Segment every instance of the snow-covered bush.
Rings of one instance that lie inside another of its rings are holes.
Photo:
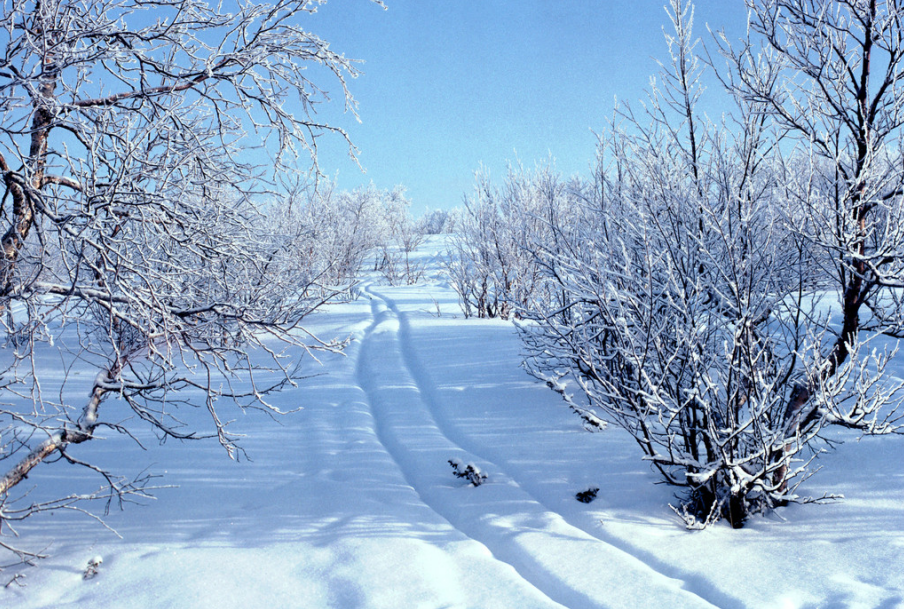
[[[316,185],[297,185],[279,206],[283,211],[274,227],[274,233],[282,237],[300,265],[314,271],[324,295],[330,297],[338,293],[352,296],[355,285],[365,270],[379,271],[394,285],[401,283],[414,284],[424,272],[411,258],[411,254],[422,241],[424,233],[422,224],[410,217],[410,204],[401,186],[391,190],[382,190],[372,186],[340,191],[334,182],[322,178]]]
[[[551,293],[561,295],[562,302],[534,301],[522,330],[528,351],[527,368],[555,388],[578,387],[579,397],[560,391],[584,419],[599,415],[632,433],[645,458],[668,483],[688,489],[680,512],[692,526],[724,518],[739,528],[749,515],[792,501],[808,501],[796,493],[822,443],[820,432],[831,423],[869,433],[894,433],[900,382],[889,378],[888,365],[894,350],[881,347],[882,335],[901,335],[904,250],[904,158],[896,139],[903,119],[901,9],[872,3],[825,5],[801,0],[749,0],[751,33],[765,48],[756,54],[753,39],[739,51],[721,43],[731,70],[722,77],[736,106],[730,121],[715,125],[697,112],[700,71],[691,35],[692,7],[679,0],[671,1],[674,34],[667,37],[670,59],[641,116],[622,108],[618,126],[600,139],[599,164],[584,210],[572,224],[553,223],[554,242],[533,252]],[[891,52],[892,64],[880,72],[880,83],[870,84],[872,44]]]
[[[426,235],[436,235],[450,232],[453,227],[449,221],[451,213],[445,210],[438,209],[429,211],[422,217],[420,221],[423,227],[423,233]]]
[[[412,254],[427,234],[423,220],[415,220],[410,213],[410,203],[404,196],[404,191],[398,187],[387,200],[388,204],[384,206],[383,216],[386,228],[382,236],[381,255],[377,262],[377,268],[392,285],[413,285],[423,278],[424,268],[412,259]]]
[[[82,576],[84,580],[92,579],[98,575],[100,567],[103,562],[102,556],[98,555],[88,560]]]
[[[446,270],[466,317],[497,318],[508,319],[513,313],[518,315],[531,298],[540,298],[541,275],[533,249],[539,243],[549,243],[556,239],[551,222],[567,224],[576,206],[574,190],[562,182],[549,164],[530,172],[521,167],[510,168],[501,190],[493,184],[485,171],[477,172],[474,193],[465,199],[465,207],[457,223],[452,251],[448,255]]]

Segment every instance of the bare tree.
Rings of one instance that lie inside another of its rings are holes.
[[[690,3],[671,1],[670,60],[641,117],[624,109],[625,130],[615,127],[600,143],[600,165],[578,225],[555,225],[556,247],[537,249],[537,261],[548,279],[564,296],[562,305],[534,307],[523,333],[529,350],[528,369],[558,390],[589,425],[599,414],[630,432],[646,458],[668,483],[688,489],[679,511],[689,526],[701,526],[723,517],[740,527],[749,515],[791,501],[808,501],[795,493],[819,447],[821,429],[833,423],[873,434],[897,431],[894,409],[901,386],[885,373],[893,351],[870,350],[867,345],[882,333],[896,335],[900,326],[899,294],[885,289],[900,286],[901,147],[882,143],[899,126],[896,81],[900,70],[896,8],[889,4],[879,19],[875,4],[836,2],[750,2],[753,32],[759,31],[768,48],[756,54],[751,40],[738,52],[723,39],[722,50],[733,67],[723,78],[738,107],[733,118],[718,126],[697,114],[700,65],[695,56]],[[876,43],[889,49],[886,83],[873,89],[873,120],[857,100],[863,73],[852,80]],[[840,321],[829,301],[840,292]],[[862,321],[859,312],[866,302],[874,314]],[[864,42],[856,52],[847,50],[856,39]],[[580,388],[579,398],[568,392],[572,382]],[[785,144],[800,133],[796,150]]]
[[[327,96],[308,76],[308,66],[317,65],[334,78],[349,110],[355,111],[345,80],[358,74],[355,64],[302,26],[303,18],[323,4],[323,0],[278,0],[274,3],[236,2],[232,12],[197,0],[94,0],[87,2],[13,0],[4,4],[0,18],[0,165],[5,186],[0,211],[3,229],[0,265],[0,309],[8,334],[2,373],[4,404],[0,409],[0,459],[7,469],[0,479],[0,530],[39,509],[67,504],[79,496],[38,506],[15,500],[14,490],[33,468],[52,456],[93,467],[73,454],[73,446],[89,441],[102,426],[129,434],[103,412],[126,407],[164,437],[192,438],[210,434],[184,428],[175,415],[183,390],[199,389],[212,421],[212,433],[232,456],[240,449],[219,412],[223,402],[275,411],[265,395],[294,382],[296,367],[267,337],[298,343],[290,332],[330,293],[312,289],[321,277],[297,262],[284,234],[273,233],[252,201],[262,182],[296,170],[299,154],[316,166],[318,138],[329,132],[349,140],[344,130],[316,121],[312,109]],[[68,366],[89,366],[98,371],[87,400],[79,402],[51,381],[42,382],[40,357],[54,349]],[[108,482],[107,495],[142,493],[142,485],[99,470]],[[249,149],[257,146],[262,156],[256,164]],[[336,348],[333,344],[311,342],[314,348]]]
[[[903,319],[900,295],[893,289],[903,287],[904,227],[901,222],[904,211],[904,174],[900,144],[904,119],[904,31],[902,27],[903,10],[897,2],[875,0],[826,2],[768,0],[748,3],[751,30],[763,41],[764,50],[756,55],[749,44],[737,53],[725,48],[736,76],[732,89],[744,98],[762,106],[789,135],[804,145],[810,167],[789,169],[786,196],[798,206],[797,233],[821,253],[822,270],[840,295],[841,322],[827,348],[819,350],[805,378],[797,384],[782,416],[789,443],[819,426],[827,406],[836,404],[832,393],[851,372],[851,361],[863,346],[862,331],[900,337]],[[853,428],[867,425],[862,417],[832,417]],[[762,75],[783,74],[782,86],[776,86]],[[778,479],[787,470],[784,466],[775,473]]]
[[[531,253],[536,244],[547,244],[557,237],[548,227],[552,224],[569,224],[571,210],[575,208],[576,190],[573,185],[564,183],[552,168],[551,162],[529,171],[520,166],[510,167],[502,188],[494,186],[486,171],[477,171],[474,192],[465,199],[462,215],[456,226],[452,252],[447,257],[446,270],[466,317],[499,318],[506,319],[521,312],[531,298],[541,299],[540,272]]]

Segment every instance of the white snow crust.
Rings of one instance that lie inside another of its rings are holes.
[[[721,523],[703,531],[687,532],[666,504],[675,502],[675,490],[660,484],[628,436],[615,427],[589,434],[555,393],[525,373],[519,365],[519,340],[512,321],[465,320],[439,270],[445,239],[432,236],[418,252],[428,269],[426,284],[391,288],[374,277],[365,283],[358,301],[330,306],[311,317],[307,327],[321,337],[354,336],[346,354],[306,362],[312,377],[273,400],[280,409],[304,409],[273,421],[260,413],[236,411],[231,429],[247,434],[244,446],[251,460],[230,461],[214,441],[157,443],[151,434],[141,437],[147,451],[115,433],[74,448],[76,454],[133,475],[145,470],[160,475],[154,501],[112,509],[106,521],[122,538],[76,512],[39,515],[18,526],[20,546],[45,551],[50,557],[23,571],[22,584],[0,589],[0,606],[22,608],[206,607],[393,608],[682,608],[889,608],[904,605],[904,437],[884,437],[850,441],[819,459],[824,469],[798,489],[803,494],[843,493],[847,499],[826,505],[795,505],[752,520],[740,531]],[[40,466],[30,477],[37,496],[95,488],[100,482],[85,469],[59,462]],[[454,477],[448,460],[472,464],[489,477],[479,488]],[[196,427],[209,428],[203,408],[184,410],[182,417]],[[104,418],[129,417],[122,404],[104,403]],[[96,555],[104,558],[95,577],[83,580],[85,564]],[[579,503],[574,494],[593,486],[601,489],[592,504]]]

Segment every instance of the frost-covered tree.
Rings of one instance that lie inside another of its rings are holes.
[[[104,429],[129,434],[126,410],[165,438],[216,437],[232,456],[240,450],[220,411],[229,403],[273,411],[266,394],[294,382],[295,365],[270,338],[296,343],[292,330],[325,296],[311,287],[322,279],[290,253],[286,234],[276,234],[252,201],[261,184],[298,171],[297,157],[316,165],[318,138],[330,132],[348,140],[344,130],[320,122],[312,110],[326,95],[310,77],[333,78],[349,109],[355,110],[345,80],[356,75],[356,65],[304,28],[305,17],[325,2],[309,0],[221,4],[192,0],[89,0],[9,1],[0,10],[0,161],[4,191],[0,206],[0,312],[7,334],[0,379],[0,464],[0,534],[8,534],[10,524],[39,510],[68,505],[82,498],[75,495],[35,506],[19,486],[32,469],[49,460],[90,465],[90,454],[76,448]],[[42,375],[48,356],[65,370],[94,369],[89,393],[69,391],[69,375]],[[180,405],[207,408],[212,423],[209,431],[185,428],[177,418]],[[142,492],[141,481],[122,481],[112,473],[98,470],[107,481],[106,495],[116,497]]]
[[[413,252],[421,243],[426,233],[424,223],[413,218],[410,212],[410,201],[406,198],[404,188],[398,187],[383,198],[380,228],[381,251],[375,266],[392,285],[413,285],[422,279],[424,268],[412,259]]]
[[[502,188],[495,186],[486,172],[477,172],[474,192],[466,198],[461,216],[455,223],[455,238],[445,266],[452,286],[458,294],[461,307],[466,317],[492,318],[497,317],[505,319],[520,312],[531,298],[540,298],[540,272],[532,252],[536,244],[547,243],[555,239],[555,233],[549,230],[550,222],[568,224],[577,198],[573,185],[563,183],[548,163],[530,172],[519,166],[510,168]]]
[[[374,188],[359,188],[353,191],[339,191],[334,183],[322,181],[314,192],[306,194],[306,199],[302,201],[297,218],[297,226],[306,234],[306,244],[303,249],[311,256],[317,256],[317,266],[322,267],[327,283],[339,286],[352,284],[358,276],[366,259],[374,248],[379,247],[382,239],[381,220],[381,193]]]
[[[857,408],[845,417],[838,398],[844,397],[858,404],[882,401],[890,390],[877,383],[874,375],[857,371],[869,357],[864,343],[877,333],[901,338],[904,319],[900,289],[904,284],[904,154],[901,147],[904,119],[904,8],[896,3],[876,0],[823,2],[769,0],[749,3],[751,29],[763,42],[764,50],[755,56],[749,44],[739,51],[725,50],[733,65],[733,92],[760,105],[806,152],[807,167],[788,167],[784,194],[796,212],[795,232],[816,251],[829,287],[838,294],[840,319],[814,357],[805,376],[796,383],[783,414],[788,449],[793,449],[796,438],[814,432],[828,415],[831,422],[874,431],[888,430]],[[874,355],[881,367],[888,356]],[[777,75],[780,87],[764,76]],[[787,471],[785,465],[776,472],[779,478]]]
[[[431,210],[424,214],[420,221],[425,235],[436,235],[451,232],[449,226],[447,226],[450,215],[448,210],[437,209]]]
[[[790,501],[805,501],[795,491],[808,474],[826,425],[839,425],[875,434],[897,431],[895,409],[900,384],[886,373],[893,350],[877,349],[882,336],[899,336],[901,326],[902,186],[904,167],[900,144],[902,51],[899,8],[891,3],[749,0],[751,38],[736,50],[722,37],[720,50],[731,66],[722,77],[737,107],[732,116],[715,125],[698,112],[700,70],[691,31],[693,11],[689,3],[671,1],[674,34],[667,36],[670,57],[643,113],[621,112],[622,125],[600,141],[600,162],[586,207],[577,226],[555,225],[557,246],[537,251],[547,281],[563,294],[564,304],[535,306],[524,329],[530,370],[561,392],[589,425],[608,419],[631,433],[646,458],[668,483],[688,489],[679,512],[692,527],[723,517],[741,527],[748,515]],[[569,382],[581,388],[578,397],[572,395]]]
[[[288,211],[282,214],[280,226],[275,231],[293,235],[293,247],[298,257],[307,261],[310,266],[317,269],[320,283],[328,287],[327,291],[351,294],[367,262],[372,262],[372,271],[383,273],[392,283],[407,282],[414,283],[420,273],[410,258],[411,252],[416,248],[423,236],[422,227],[410,217],[410,203],[402,186],[389,190],[378,189],[372,185],[351,190],[339,190],[335,182],[324,179],[319,181],[316,188],[296,186],[283,205]]]

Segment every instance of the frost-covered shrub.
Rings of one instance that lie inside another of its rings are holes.
[[[85,569],[83,572],[83,579],[86,580],[92,579],[98,575],[100,567],[103,562],[103,558],[99,555],[97,555],[89,560]]]
[[[466,317],[495,318],[507,319],[514,314],[518,316],[530,299],[542,297],[538,292],[542,288],[541,271],[533,252],[537,244],[555,242],[554,226],[567,222],[576,206],[577,192],[569,185],[565,185],[550,166],[542,166],[531,172],[519,167],[510,169],[501,188],[495,187],[486,172],[477,172],[474,192],[465,199],[465,207],[457,223],[453,245],[446,262],[446,269],[451,285],[458,295],[461,307]]]
[[[722,47],[733,69],[726,79],[736,109],[730,126],[711,124],[696,111],[700,70],[690,32],[692,12],[685,2],[672,1],[674,35],[667,37],[671,58],[641,117],[622,108],[621,124],[600,139],[599,162],[583,212],[554,227],[555,240],[532,251],[547,287],[538,293],[558,295],[561,300],[532,300],[523,329],[529,371],[557,389],[585,420],[598,415],[631,433],[645,458],[666,482],[687,489],[677,512],[693,528],[724,518],[738,528],[751,515],[791,501],[812,501],[795,493],[822,445],[821,430],[832,424],[878,434],[899,431],[895,409],[902,384],[887,373],[894,350],[877,344],[886,335],[903,336],[904,203],[902,150],[884,126],[904,124],[904,95],[895,70],[884,71],[885,85],[875,88],[874,114],[863,116],[856,92],[825,81],[853,64],[869,74],[868,44],[877,39],[904,58],[899,26],[902,10],[888,5],[874,11],[863,3],[824,13],[812,2],[751,2],[751,28],[774,53],[760,57]],[[812,85],[797,91],[808,98],[804,106],[781,92],[800,77]],[[817,124],[840,136],[828,143]],[[820,62],[803,75],[792,67]],[[862,120],[847,121],[839,107]],[[817,119],[797,114],[803,106]],[[862,26],[870,32],[861,38],[855,32]]]
[[[318,286],[329,286],[327,291],[348,293],[364,271],[367,261],[373,261],[372,270],[381,272],[393,285],[401,283],[415,283],[422,275],[423,270],[411,260],[410,255],[423,239],[423,226],[410,217],[410,204],[401,186],[391,190],[381,190],[374,187],[358,188],[351,191],[339,190],[333,181],[323,180],[314,188],[297,188],[289,198],[291,213],[284,215],[276,231],[287,239],[287,248],[294,253],[300,265],[313,270],[319,279]]]
[[[429,211],[422,217],[420,221],[423,227],[423,233],[427,235],[436,235],[451,231],[452,226],[447,226],[447,222],[450,217],[449,211],[437,209]]]
[[[424,220],[415,220],[410,214],[410,202],[404,198],[402,189],[396,189],[384,206],[383,216],[386,228],[382,237],[381,251],[378,255],[376,268],[389,281],[390,285],[414,285],[424,277],[424,266],[412,259],[412,254],[421,243],[426,233]]]

